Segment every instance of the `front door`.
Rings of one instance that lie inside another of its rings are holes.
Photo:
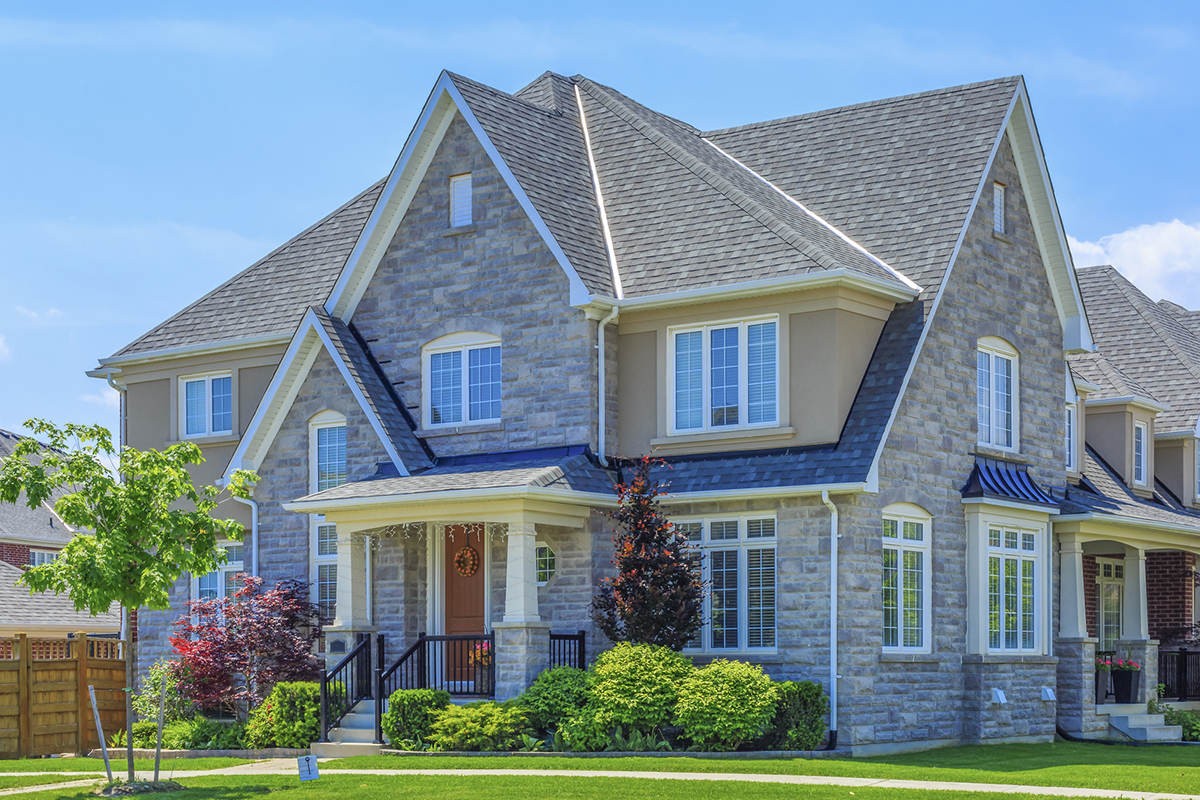
[[[485,604],[486,600],[484,528],[482,524],[466,525],[447,525],[445,529],[445,562],[446,566],[445,601],[446,614],[445,631],[446,635],[485,634]],[[447,680],[456,683],[475,680],[475,665],[471,653],[476,643],[464,641],[447,641],[444,655]]]

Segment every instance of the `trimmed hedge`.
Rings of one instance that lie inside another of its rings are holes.
[[[437,714],[450,705],[451,697],[447,691],[427,689],[397,690],[388,698],[387,709],[383,714],[381,720],[383,731],[389,742],[395,745],[403,741],[420,742],[426,739],[430,732]]]
[[[646,734],[673,722],[680,685],[696,671],[689,658],[665,647],[650,645],[635,645],[623,642],[600,655],[593,668],[588,705],[594,705],[597,718],[607,717],[614,723]]]
[[[247,746],[256,749],[273,747],[296,748],[307,748],[320,737],[320,685],[314,682],[283,682],[275,685],[271,693],[258,708],[251,713],[245,736]]]
[[[542,671],[526,692],[518,698],[518,703],[527,709],[530,723],[541,732],[559,728],[564,720],[578,713],[585,705],[589,696],[588,685],[588,674],[585,670],[564,666],[560,666]]]
[[[477,702],[462,706],[451,705],[437,712],[428,740],[442,750],[471,751],[490,751],[513,750],[522,745],[522,736],[530,733],[525,710],[512,705],[492,702]]]
[[[764,674],[760,666],[741,662],[717,659],[687,678],[681,686],[675,714],[686,735],[699,747],[713,751],[735,750],[740,744],[760,737],[775,713],[777,692],[772,680]]]

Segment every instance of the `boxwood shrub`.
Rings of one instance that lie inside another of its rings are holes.
[[[630,730],[647,733],[672,722],[681,684],[696,671],[688,657],[664,647],[642,644],[620,643],[597,658],[591,678],[589,706],[594,704],[597,717],[606,717]]]
[[[585,705],[589,696],[587,672],[573,667],[559,666],[541,672],[530,687],[519,699],[519,704],[527,709],[530,723],[541,732],[559,728],[564,720],[578,713]]]
[[[396,745],[404,741],[423,742],[430,733],[436,714],[450,705],[451,697],[447,691],[427,689],[396,690],[387,700],[387,709],[383,714],[381,720],[383,731],[389,742]]]
[[[778,696],[773,717],[762,738],[758,741],[757,746],[763,749],[796,750],[814,750],[823,739],[826,729],[826,718],[829,712],[829,702],[821,686],[810,681],[794,682],[788,681],[776,684]]]
[[[775,685],[759,666],[742,662],[717,659],[685,679],[680,687],[676,716],[686,735],[701,748],[714,751],[734,750],[743,743],[759,738],[774,715],[777,696]]]
[[[522,736],[529,733],[529,726],[525,711],[514,704],[503,704],[492,702],[478,702],[461,706],[451,705],[437,712],[430,732],[427,739],[441,750],[454,751],[501,751],[518,749],[522,743]]]

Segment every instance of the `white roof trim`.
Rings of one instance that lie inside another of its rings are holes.
[[[1122,397],[1085,400],[1085,407],[1092,408],[1119,405],[1129,405],[1156,412],[1170,410],[1171,406],[1148,398],[1130,395]]]
[[[701,139],[715,149],[722,155],[765,184],[781,196],[853,248],[857,250],[873,262],[893,275],[900,281],[919,294],[921,287],[865,248],[842,231],[789,195],[780,188],[708,139],[701,136]]]
[[[594,157],[589,130],[580,90],[579,85],[575,83],[574,90],[583,136],[600,218],[616,299],[621,300],[624,296],[623,289],[603,196],[597,167]]]
[[[265,457],[314,362],[320,353],[319,343],[328,353],[355,397],[396,469],[402,476],[409,476],[408,471],[387,434],[313,310],[308,309],[236,450],[231,458],[223,478],[227,482],[231,480],[233,471],[238,468],[257,470]]]
[[[1194,526],[1180,524],[1146,520],[1122,515],[1090,512],[1050,516],[1051,522],[1065,522],[1088,521],[1157,531],[1183,533],[1193,536],[1200,534],[1200,522]],[[1200,550],[1200,542],[1195,546]]]
[[[855,271],[842,268],[831,270],[818,270],[798,275],[714,286],[624,299],[617,304],[623,312],[651,308],[663,308],[774,294],[840,285],[855,289],[896,302],[906,302],[916,298],[917,291],[887,280],[864,275]]]
[[[772,498],[818,496],[825,492],[832,494],[853,494],[869,491],[866,482],[820,484],[810,485],[755,488],[736,490],[723,490],[671,493],[662,497],[659,502],[663,505],[675,505],[705,502],[750,500]]]
[[[101,359],[97,362],[103,367],[114,367],[131,365],[167,359],[244,349],[286,343],[292,338],[290,334],[270,334],[265,335],[188,345]],[[98,369],[87,372],[90,377],[103,377],[106,370]]]
[[[298,500],[282,504],[284,510],[307,513],[319,513],[338,510],[387,506],[408,506],[450,501],[461,503],[473,501],[500,499],[532,499],[559,502],[572,505],[614,507],[618,506],[618,499],[615,493],[610,495],[595,493],[537,487],[514,486],[456,490],[452,489],[406,494],[383,495],[374,497],[319,500]]]
[[[571,305],[584,305],[591,299],[591,295],[560,246],[469,107],[448,72],[442,71],[424,107],[338,280],[325,306],[330,315],[348,322],[362,297],[403,217],[456,111],[461,114],[566,274],[569,284]]]

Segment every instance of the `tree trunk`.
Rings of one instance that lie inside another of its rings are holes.
[[[127,778],[131,783],[135,777],[132,734],[133,720],[132,698],[134,689],[134,635],[130,610],[124,606],[122,610],[125,633],[125,666],[127,687],[125,693],[125,711],[126,723],[125,727],[127,758]]]

